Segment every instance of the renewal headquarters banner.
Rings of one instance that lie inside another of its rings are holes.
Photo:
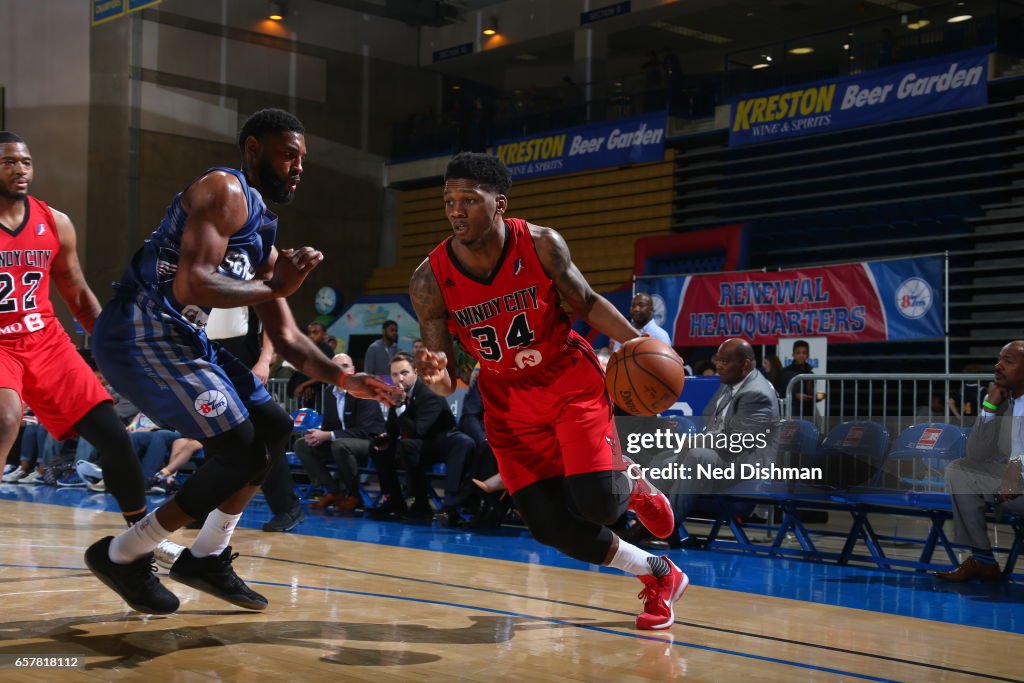
[[[837,130],[887,121],[924,115],[946,110],[987,104],[987,80],[988,52],[986,48],[870,71],[854,76],[782,88],[743,97],[731,102],[729,145],[740,145]]]
[[[931,256],[769,272],[745,272],[637,280],[637,290],[649,292],[655,300],[655,312],[665,311],[659,324],[669,332],[676,346],[714,346],[729,338],[742,337],[754,344],[775,344],[780,337],[824,336],[832,343],[842,343],[941,338],[944,334],[943,256]]]
[[[570,128],[534,136],[496,141],[493,152],[510,168],[513,179],[523,179],[638,163],[661,161],[664,157],[667,117],[665,113],[629,118]]]

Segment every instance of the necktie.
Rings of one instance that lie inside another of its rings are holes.
[[[724,425],[724,419],[725,413],[731,401],[734,391],[732,385],[726,385],[716,407],[715,414],[714,427],[716,431],[720,431]]]

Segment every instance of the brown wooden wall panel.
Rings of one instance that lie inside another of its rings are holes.
[[[666,161],[624,168],[599,170],[556,177],[517,182],[510,193],[510,215],[556,229],[565,237],[577,265],[595,288],[605,290],[629,283],[632,273],[635,240],[642,237],[670,233],[673,191],[673,153],[669,151]],[[401,192],[398,202],[399,242],[395,266],[375,268],[364,289],[369,294],[406,292],[411,273],[433,247],[451,234],[443,210],[440,186]]]

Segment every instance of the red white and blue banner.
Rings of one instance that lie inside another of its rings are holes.
[[[510,169],[513,179],[523,179],[638,163],[663,161],[668,116],[663,112],[658,114],[621,119],[571,128],[523,138],[500,140],[494,143],[494,152]]]
[[[656,320],[670,335],[675,346],[711,346],[733,337],[741,337],[754,344],[776,344],[781,337],[825,336],[830,343],[843,343],[943,338],[944,334],[944,259],[940,255],[768,272],[741,272],[665,278],[637,279],[637,289],[652,294]]]
[[[925,115],[947,110],[987,104],[988,57],[989,49],[985,48],[874,70],[853,76],[782,88],[746,96],[731,102],[729,145],[740,145],[824,132]]]

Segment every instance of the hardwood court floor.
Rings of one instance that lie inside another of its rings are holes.
[[[93,539],[120,530],[120,518],[103,504],[68,507],[0,499],[3,570],[0,579],[0,662],[12,655],[76,656],[85,664],[77,669],[18,669],[4,663],[1,681],[149,680],[154,681],[395,681],[457,679],[473,681],[633,681],[685,679],[695,681],[863,680],[930,681],[1020,680],[1021,634],[711,587],[718,584],[694,561],[697,578],[677,607],[677,624],[668,632],[637,632],[633,627],[639,582],[621,575],[368,542],[240,529],[234,539],[237,572],[271,601],[263,614],[240,610],[163,577],[166,585],[182,597],[182,609],[172,616],[148,617],[134,613],[84,569],[82,551]],[[424,527],[401,532],[420,539],[420,545],[443,547],[444,536]]]

